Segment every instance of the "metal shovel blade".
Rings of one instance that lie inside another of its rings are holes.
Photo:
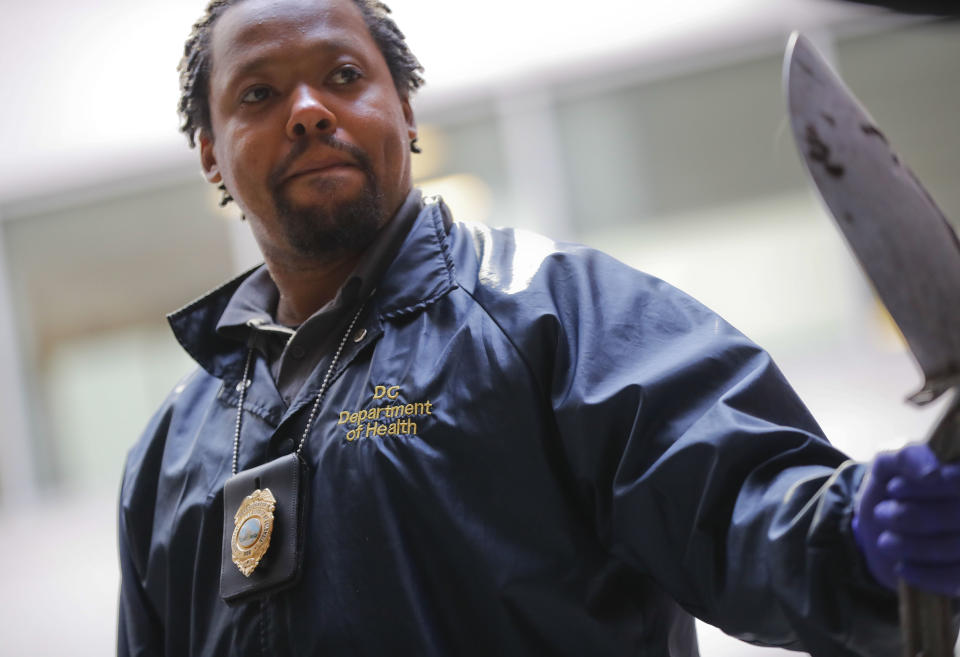
[[[906,340],[925,377],[924,388],[911,398],[915,403],[927,403],[960,382],[960,243],[954,230],[924,188],[894,152],[877,125],[805,36],[795,32],[788,43],[784,74],[790,120],[798,148],[816,186],[861,265]]]

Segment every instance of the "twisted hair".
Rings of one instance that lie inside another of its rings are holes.
[[[181,119],[180,131],[185,134],[191,147],[196,146],[196,134],[198,130],[211,130],[211,121],[209,99],[209,80],[211,69],[210,39],[215,23],[226,10],[243,0],[210,0],[204,15],[194,24],[184,47],[184,54],[178,66],[181,94],[177,110]],[[397,91],[405,98],[423,86],[422,66],[407,45],[404,35],[390,16],[391,11],[387,5],[377,0],[351,0],[359,9],[372,36],[387,64]],[[412,144],[412,149],[418,153],[417,144]]]

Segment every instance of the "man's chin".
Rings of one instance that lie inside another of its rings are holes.
[[[289,244],[302,255],[314,259],[328,259],[346,254],[361,252],[369,246],[386,219],[380,205],[381,198],[366,187],[358,195],[344,199],[336,198],[336,194],[309,202],[298,201],[285,197],[277,199],[277,216]]]

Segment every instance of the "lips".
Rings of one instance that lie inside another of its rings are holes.
[[[342,158],[328,159],[302,162],[291,168],[282,179],[281,184],[285,183],[297,178],[309,175],[328,172],[332,172],[346,168],[351,168],[356,169],[357,165],[355,162]]]
[[[358,147],[335,138],[331,135],[325,135],[317,140],[306,140],[295,142],[289,153],[272,169],[268,179],[270,187],[275,190],[279,190],[292,180],[309,176],[338,175],[351,170],[359,171],[369,177],[371,173],[370,160],[366,153]]]

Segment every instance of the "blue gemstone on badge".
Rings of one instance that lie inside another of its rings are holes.
[[[242,549],[247,549],[254,545],[260,536],[262,529],[262,524],[260,518],[254,516],[249,518],[244,522],[239,531],[237,537],[237,543]]]

